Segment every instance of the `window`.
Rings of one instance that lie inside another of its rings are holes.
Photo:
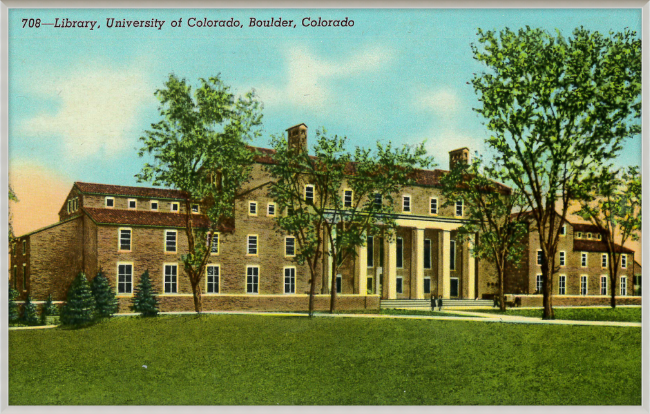
[[[438,202],[437,198],[431,198],[430,201],[430,214],[435,215],[439,214],[438,213]]]
[[[132,292],[133,264],[122,264],[118,263],[118,267],[117,271],[118,275],[117,280],[117,294],[131,294]]]
[[[601,234],[597,234],[596,236],[597,240],[602,240],[602,236]]]
[[[401,238],[397,238],[396,241],[396,267],[399,268],[403,268],[403,239]]]
[[[537,250],[537,265],[542,265],[543,257],[543,251],[541,250]]]
[[[177,236],[177,232],[174,230],[166,230],[165,233],[165,252],[176,252]]]
[[[374,240],[373,236],[368,236],[367,239],[367,245],[366,243],[367,251],[367,267],[373,267],[374,265]]]
[[[305,188],[305,201],[309,204],[313,204],[314,200],[314,186],[312,185],[306,185]]]
[[[22,242],[22,254],[25,255],[26,255],[26,248],[27,242],[28,241],[24,240]]]
[[[214,232],[212,238],[212,242],[210,254],[219,254],[219,234],[220,233]],[[210,235],[209,232],[206,236],[206,246],[210,244]]]
[[[247,293],[258,293],[259,273],[259,267],[255,266],[247,266]]]
[[[153,211],[157,211],[159,207],[159,205],[158,201],[155,200],[151,200],[150,203],[150,209]]]
[[[429,239],[425,239],[424,242],[424,268],[427,269],[431,269],[432,265],[431,260],[431,240]]]
[[[627,267],[627,256],[626,254],[622,254],[621,257],[621,267],[622,269],[626,269]],[[23,243],[25,243],[24,241]]]
[[[217,265],[208,265],[206,268],[206,276],[207,286],[206,293],[219,293],[219,289],[220,267]]]
[[[404,195],[403,198],[403,212],[411,212],[411,200],[410,196],[406,195]]]
[[[402,294],[403,292],[403,278],[401,277],[397,277],[396,280],[396,293]]]
[[[293,267],[286,267],[288,268],[284,268],[284,293],[287,294],[291,294],[295,293],[295,273],[296,269]]]
[[[560,251],[559,254],[560,267],[561,265],[562,267],[566,265],[566,253],[565,251]]]
[[[128,204],[127,202],[128,208],[129,209],[136,209],[137,205],[137,203],[136,199],[128,199]]]
[[[113,208],[114,206],[114,198],[112,197],[106,197],[105,200],[105,207],[109,208]]]
[[[428,276],[427,278],[424,278],[424,293],[426,294],[430,294],[431,292],[431,280]]]
[[[627,294],[627,277],[623,276],[622,276],[620,280],[620,295],[622,296],[626,296]]]
[[[456,256],[456,244],[455,240],[451,240],[450,243],[450,270],[456,270],[455,266]]]
[[[165,264],[164,267],[164,293],[177,293],[177,264]]]
[[[576,232],[575,238],[580,239],[582,238],[582,232]]]
[[[367,294],[372,294],[373,292],[373,279],[372,277],[368,277],[367,280]]]
[[[351,207],[352,207],[353,199],[353,191],[351,190],[345,190],[344,193],[344,207],[348,208]]]
[[[566,293],[566,276],[564,275],[560,275],[559,278],[559,295],[565,295]]]
[[[539,274],[537,275],[536,276],[536,293],[541,294],[543,291],[543,275]]]
[[[295,238],[290,236],[285,238],[285,256],[291,257],[295,256]]]
[[[587,235],[587,239],[591,239],[592,237],[592,233],[589,232],[585,235]]]
[[[606,254],[602,254],[601,257],[601,267],[603,268],[607,268],[608,266],[608,255]]]
[[[382,205],[382,195],[379,193],[375,193],[374,196],[374,200],[375,208],[380,209]]]
[[[336,281],[336,292],[338,293],[342,293],[342,276],[341,274],[337,274]]]
[[[120,229],[118,230],[119,234],[119,250],[122,251],[131,251],[131,240],[132,230],[130,229]]]
[[[198,214],[199,212],[199,205],[197,204],[192,204],[191,207],[191,212],[194,214]]]
[[[249,216],[256,216],[257,214],[257,202],[253,201],[249,201],[249,210],[248,212]]]
[[[177,202],[173,202],[171,203],[170,204],[170,210],[173,212],[179,212],[179,203]]]
[[[607,295],[607,276],[601,276],[601,283],[600,294],[603,295]]]
[[[588,276],[586,275],[582,275],[581,278],[580,291],[580,295],[586,296],[588,291]]]
[[[258,253],[258,239],[257,235],[249,235],[247,239],[247,247],[248,255],[257,255]]]
[[[275,216],[276,212],[276,207],[275,203],[269,203],[267,206],[267,216]]]
[[[588,253],[586,252],[582,252],[581,255],[581,267],[587,267],[588,265]]]
[[[463,200],[458,200],[456,203],[455,213],[456,217],[462,217],[463,215]]]
[[[566,224],[565,224],[561,226],[560,231],[560,236],[566,236]]]
[[[27,291],[27,270],[25,262],[22,266],[23,270],[22,275],[22,289],[24,292]]]

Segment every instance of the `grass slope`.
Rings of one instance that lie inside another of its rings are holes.
[[[9,405],[84,404],[173,404],[190,405],[213,404],[321,404],[325,405],[356,404],[442,405],[447,404],[594,404],[641,405],[641,329],[633,328],[500,324],[456,321],[332,318],[283,317],[230,315],[204,315],[200,316],[164,316],[148,320],[134,317],[119,317],[81,330],[47,329],[9,332]]]
[[[601,321],[637,322],[641,322],[641,316],[642,314],[641,307],[618,307],[614,309],[610,308],[554,308],[555,316],[556,319],[569,320]],[[515,316],[534,317],[542,317],[543,310],[541,309],[507,309],[505,313],[498,310],[477,310],[478,312],[503,314]]]

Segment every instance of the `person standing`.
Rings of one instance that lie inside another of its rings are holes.
[[[437,306],[437,298],[432,294],[430,298],[431,302],[431,310],[434,311]]]
[[[438,305],[439,309],[437,310],[441,311],[443,303],[442,296],[440,295],[438,299]]]

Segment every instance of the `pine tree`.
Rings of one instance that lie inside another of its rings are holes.
[[[105,276],[101,269],[93,280],[91,284],[92,293],[96,303],[96,308],[97,316],[101,318],[106,317],[111,317],[118,309],[118,303],[115,292],[111,287],[109,281]]]
[[[58,308],[53,302],[53,300],[51,294],[49,294],[45,304],[43,306],[41,312],[41,323],[45,325],[47,321],[47,317],[50,316],[54,316],[58,315]]]
[[[158,301],[154,291],[147,269],[141,277],[139,282],[136,287],[134,296],[132,301],[133,305],[130,307],[133,311],[141,313],[142,316],[156,316],[158,313]]]
[[[18,291],[14,289],[10,284],[9,287],[9,323],[14,323],[18,322],[19,318],[18,305],[15,300],[19,295]]]
[[[81,325],[92,321],[94,317],[96,305],[88,282],[84,273],[82,271],[73,281],[68,292],[66,303],[61,310],[61,323],[65,325]]]
[[[38,318],[36,305],[32,301],[31,295],[28,294],[25,301],[23,308],[23,313],[22,318],[23,322],[29,325],[35,325],[39,322]]]

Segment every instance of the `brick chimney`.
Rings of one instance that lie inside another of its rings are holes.
[[[288,145],[289,149],[293,149],[297,151],[303,152],[307,152],[307,126],[303,123],[296,125],[291,127],[287,129],[287,137]]]
[[[456,149],[449,152],[449,169],[452,170],[456,163],[460,163],[469,164],[470,160],[469,148],[465,147]]]

